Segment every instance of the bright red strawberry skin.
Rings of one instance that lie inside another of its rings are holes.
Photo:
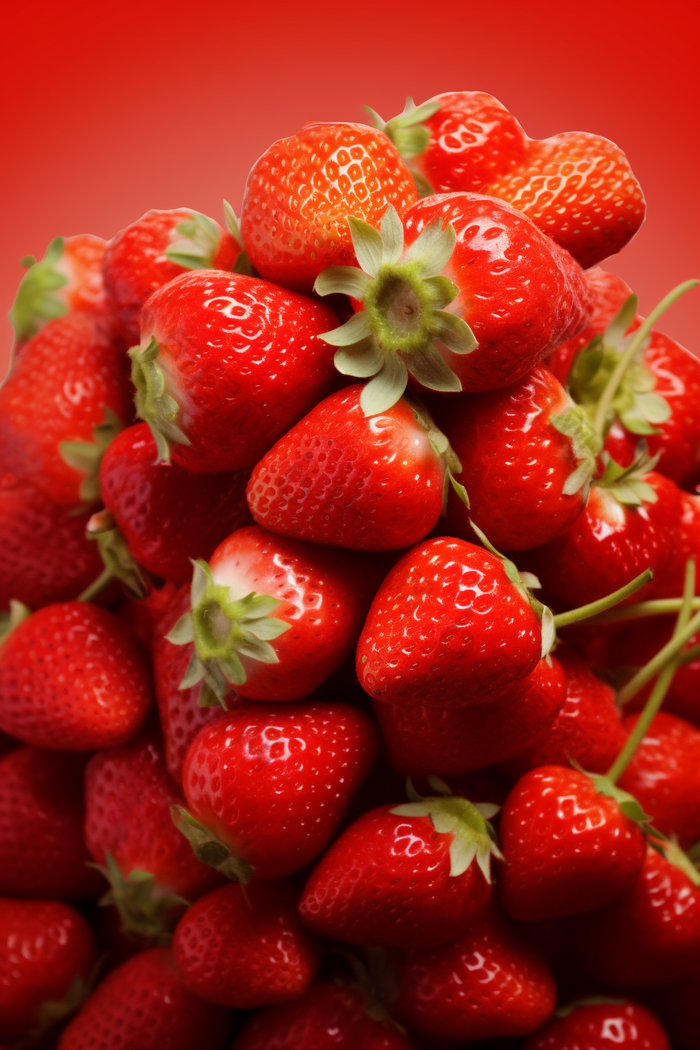
[[[553,979],[544,959],[516,927],[494,912],[488,914],[460,939],[429,949],[414,948],[406,952],[399,966],[399,994],[393,1008],[403,1021],[432,1035],[461,1040],[476,1041],[481,1039],[521,1037],[535,1031],[551,1016],[557,1001]]]
[[[107,976],[92,994],[78,1015],[65,1030],[58,1045],[61,1050],[120,1050],[128,1046],[130,1050],[149,1050],[158,1046],[171,1050],[190,1050],[197,1045],[212,1050],[222,1050],[226,1043],[230,1015],[222,1008],[202,1001],[187,989],[173,962],[170,951],[165,948],[151,948],[133,957]]]
[[[254,881],[243,890],[238,883],[227,884],[200,898],[182,917],[175,932],[173,946],[175,961],[189,989],[202,999],[227,1007],[245,1009],[285,1002],[299,998],[309,987],[315,976],[319,957],[319,950],[314,938],[302,925],[296,911],[296,894],[291,886],[277,881],[260,882]]]
[[[374,599],[357,649],[357,672],[361,685],[371,696],[385,702],[422,704],[438,707],[459,707],[492,699],[534,670],[540,656],[541,643],[539,623],[529,604],[507,578],[502,561],[483,549],[460,539],[443,538],[426,541],[409,551],[386,577]]]
[[[250,519],[245,500],[245,486],[248,479],[248,471],[196,474],[174,464],[158,463],[156,444],[146,423],[142,423],[128,428],[116,437],[103,456],[99,474],[101,495],[106,508],[111,512],[136,561],[154,575],[178,582],[186,582],[192,578],[192,559],[209,557],[218,544],[232,531],[248,523]]]
[[[314,859],[327,845],[352,797],[376,759],[378,749],[376,729],[371,719],[359,710],[343,704],[309,701],[295,704],[239,704],[200,730],[186,756],[182,782],[190,811],[230,849],[254,867],[256,877],[270,879],[286,877]]]
[[[567,1016],[553,1020],[524,1043],[524,1050],[570,1050],[574,1047],[585,1047],[597,1050],[670,1050],[667,1037],[659,1022],[651,1012],[635,1002],[624,1001],[615,1003],[584,1003],[576,1007]]]
[[[460,876],[451,877],[449,849],[454,837],[453,833],[438,834],[429,816],[410,817],[394,814],[390,804],[368,812],[343,832],[312,871],[301,898],[299,908],[302,919],[311,929],[327,938],[354,943],[410,948],[414,946],[438,944],[461,936],[485,909],[491,889],[475,861]]]
[[[654,597],[676,597],[683,592],[687,560],[691,558],[696,560],[700,558],[700,496],[681,490],[681,515],[676,543],[667,569],[662,578],[654,582]],[[696,579],[695,595],[700,591],[700,579]]]
[[[499,828],[502,851],[505,857],[500,880],[501,898],[508,913],[521,921],[532,921],[586,912],[611,900],[634,881],[641,871],[645,853],[644,839],[638,826],[623,814],[616,800],[598,793],[592,779],[574,769],[557,766],[545,766],[524,775],[514,786],[503,807]]]
[[[106,889],[103,878],[87,865],[91,858],[87,850],[84,837],[84,774],[87,756],[47,751],[31,747],[17,747],[0,759],[0,894],[4,896],[73,899],[93,899]]]
[[[191,443],[173,445],[173,460],[188,469],[209,472],[236,470],[252,466],[272,444],[329,392],[336,380],[332,348],[317,336],[338,326],[338,318],[326,305],[251,277],[208,270],[186,273],[154,293],[143,308],[141,320],[141,346],[146,347],[153,335],[160,345],[158,365],[168,376],[167,391],[179,405],[176,423]]]
[[[80,978],[87,983],[95,960],[95,946],[91,931],[85,920],[73,907],[55,900],[22,900],[2,898],[0,902],[0,1038],[10,1043],[28,1035],[39,1026],[41,1006],[47,1002],[63,1002],[74,980]]]
[[[630,295],[632,290],[620,277],[598,267],[594,267],[586,271],[585,278],[588,289],[591,309],[587,325],[574,337],[560,344],[546,359],[546,365],[564,386],[572,365],[578,353],[589,344],[595,335],[602,333]]]
[[[440,352],[468,392],[486,391],[506,386],[525,376],[541,359],[563,341],[574,336],[586,324],[589,308],[589,292],[582,272],[573,259],[536,228],[528,219],[496,199],[468,193],[454,193],[425,198],[410,208],[404,220],[406,245],[412,244],[429,224],[439,217],[444,225],[452,223],[458,239],[452,256],[443,273],[461,289],[451,308],[469,324],[480,346],[468,354],[455,354],[445,348]]]
[[[294,135],[274,143],[253,166],[247,180],[241,216],[241,231],[250,259],[261,276],[278,284],[310,293],[317,275],[329,265],[353,265],[356,261],[346,217],[350,215],[377,226],[388,206],[393,205],[401,217],[417,198],[414,182],[399,153],[383,134],[362,124],[346,123],[316,123],[307,125]]]
[[[150,671],[141,651],[124,624],[107,611],[87,603],[67,602],[45,607],[22,622],[6,639],[0,651],[0,728],[28,744],[58,750],[91,750],[120,744],[134,736],[145,720],[151,701]]]
[[[104,261],[104,281],[124,335],[129,344],[139,343],[140,310],[154,291],[186,272],[186,268],[169,259],[165,253],[180,237],[176,230],[177,225],[192,220],[191,209],[152,210],[114,236],[108,244]],[[219,245],[211,260],[211,268],[230,271],[240,252],[240,247],[229,233],[224,231],[214,220],[210,220],[220,232]]]
[[[442,509],[444,465],[430,442],[428,430],[418,422],[410,404],[403,399],[386,412],[366,418],[360,405],[361,385],[355,385],[336,392],[319,404],[274,445],[253,470],[248,488],[248,503],[256,521],[271,531],[314,542],[361,550],[388,550],[409,547],[425,537],[437,523]]]
[[[574,405],[561,385],[543,364],[538,364],[529,375],[505,389],[452,399],[438,418],[462,466],[461,473],[454,475],[468,490],[470,509],[451,492],[445,529],[452,535],[474,538],[468,519],[474,520],[497,549],[510,551],[539,546],[565,531],[584,509],[587,487],[583,482],[576,493],[564,493],[565,482],[578,468],[571,437],[561,433],[550,420],[566,414]]]

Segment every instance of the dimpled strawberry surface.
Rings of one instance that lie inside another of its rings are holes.
[[[11,366],[0,392],[0,1050],[460,1050],[490,1040],[500,1050],[698,1050],[697,976],[700,969],[700,377],[698,358],[663,333],[663,313],[699,283],[688,279],[643,314],[633,291],[604,262],[631,241],[646,215],[643,191],[620,147],[595,132],[561,131],[533,140],[503,103],[484,91],[450,91],[371,124],[311,121],[272,144],[251,167],[238,218],[226,199],[218,217],[160,202],[107,240],[88,234],[53,238],[40,261],[28,256],[10,316],[15,332]]]

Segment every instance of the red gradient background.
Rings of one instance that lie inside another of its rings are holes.
[[[533,138],[578,128],[604,134],[623,146],[646,192],[649,218],[636,240],[605,266],[623,276],[638,292],[644,313],[681,279],[700,275],[699,217],[700,107],[697,53],[700,7],[696,0],[587,0],[575,5],[562,0],[441,0],[440,4],[305,0],[290,3],[152,0],[101,3],[97,0],[8,0],[3,18],[0,67],[4,151],[0,267],[0,312],[8,311],[21,273],[20,258],[28,252],[40,257],[53,235],[92,232],[108,237],[152,207],[190,206],[221,219],[221,198],[239,206],[247,169],[270,142],[315,119],[362,120],[365,101],[387,117],[399,111],[408,92],[419,102],[441,91],[465,88],[490,91],[509,107]],[[698,352],[700,294],[695,290],[671,310],[662,328]],[[9,321],[0,321],[0,367],[3,371],[11,340]]]

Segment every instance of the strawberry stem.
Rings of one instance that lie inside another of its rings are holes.
[[[629,583],[601,599],[575,609],[555,615],[554,620],[555,628],[559,628],[594,617],[622,601],[641,588],[653,578],[652,570],[646,569]]]
[[[102,572],[77,598],[78,601],[89,602],[101,592],[115,577],[111,569],[105,568]]]
[[[611,610],[591,620],[593,625],[660,616],[678,613],[683,603],[683,598],[670,598],[668,599],[654,599]],[[691,611],[700,611],[700,597],[695,597],[691,603]]]

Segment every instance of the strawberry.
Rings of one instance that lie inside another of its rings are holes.
[[[255,521],[274,532],[320,543],[360,550],[388,550],[411,546],[431,532],[442,512],[452,471],[459,467],[445,439],[421,406],[404,398],[382,414],[366,418],[360,405],[362,386],[353,385],[327,397],[273,446],[254,469],[248,487],[248,502]]]
[[[381,126],[408,159],[424,192],[445,193],[468,190],[502,198],[529,217],[541,230],[571,252],[586,268],[621,250],[640,228],[646,214],[642,191],[621,148],[606,138],[585,132],[565,132],[544,140],[530,140],[512,114],[495,97],[483,92],[461,91],[442,94],[415,108],[409,99],[405,113]]]
[[[303,928],[296,911],[296,893],[283,882],[269,881],[262,883],[254,882],[244,890],[239,884],[229,883],[201,897],[181,918],[174,935],[173,950],[175,961],[189,989],[203,1000],[232,1008],[245,1009],[298,999],[312,983],[318,966],[319,950],[314,938]]]
[[[232,1050],[337,1050],[414,1050],[413,1043],[391,1022],[386,1012],[374,1002],[369,1002],[359,989],[323,981],[313,986],[303,997],[292,1003],[274,1006],[260,1012],[249,1022],[233,1044]]]
[[[644,836],[635,820],[642,820],[641,811],[631,798],[602,777],[592,777],[575,769],[549,765],[527,772],[514,786],[504,805],[499,826],[502,850],[505,857],[500,884],[502,901],[508,913],[521,921],[531,921],[587,912],[613,899],[635,880],[642,868],[645,852]]]
[[[87,865],[90,859],[84,840],[84,773],[87,756],[46,751],[31,747],[17,747],[0,759],[0,894],[7,896],[46,898],[53,896],[65,899],[95,899],[105,887],[102,878]]]
[[[83,917],[69,905],[53,900],[22,900],[2,898],[0,902],[0,1038],[13,1043],[21,1038],[37,1039],[48,1032],[54,1025],[76,1009],[85,993],[95,960],[95,947],[91,931]]]
[[[540,660],[533,671],[498,697],[487,702],[458,708],[374,701],[374,712],[381,728],[390,764],[397,772],[413,776],[420,773],[441,775],[460,774],[505,760],[546,739],[566,696],[566,678],[559,661],[550,656]]]
[[[153,292],[190,269],[232,270],[241,250],[241,245],[231,233],[225,232],[215,220],[190,209],[181,208],[169,210],[150,210],[138,220],[114,236],[107,246],[104,262],[104,281],[128,345],[139,343],[139,325],[141,308]]]
[[[49,322],[24,348],[12,372],[0,390],[0,472],[13,474],[20,480],[38,488],[56,503],[72,507],[96,500],[95,476],[100,454],[110,439],[131,416],[132,408],[124,355],[112,342],[93,317],[85,313],[73,313]]]
[[[242,208],[241,230],[247,251],[256,270],[267,280],[304,292],[310,292],[318,274],[329,265],[354,265],[355,257],[347,223],[348,215],[377,226],[388,205],[393,205],[401,217],[417,198],[413,180],[398,152],[381,133],[363,124],[338,123],[309,123],[295,135],[276,141],[255,164],[248,175]]]
[[[180,590],[173,581],[165,583],[160,587],[151,586],[142,599],[126,594],[115,611],[118,617],[125,622],[146,649],[151,649],[156,632],[175,601]]]
[[[403,394],[410,374],[421,387],[440,392],[485,391],[507,386],[526,375],[555,345],[575,335],[586,323],[589,293],[581,270],[571,258],[520,214],[493,198],[464,193],[430,197],[411,206],[402,223],[393,207],[386,210],[380,231],[360,220],[350,220],[355,253],[362,269],[330,267],[319,276],[314,287],[319,294],[346,293],[363,308],[344,325],[324,335],[326,341],[338,347],[334,362],[341,373],[371,379],[362,396],[362,409],[369,415],[387,410]]]
[[[99,471],[101,496],[136,561],[154,575],[178,582],[190,581],[192,572],[191,560],[198,557],[208,558],[220,542],[233,530],[247,524],[250,519],[245,501],[245,487],[248,477],[248,471],[195,474],[175,464],[158,463],[156,444],[147,425],[143,423],[128,428],[117,436],[105,453]]]
[[[677,540],[668,567],[662,578],[654,583],[654,597],[678,597],[683,591],[686,563],[690,558],[700,563],[700,496],[681,491],[681,514]],[[700,590],[700,578],[696,582],[696,595]]]
[[[189,749],[183,771],[183,785],[190,813],[181,810],[174,815],[179,828],[190,839],[197,855],[231,877],[273,879],[286,877],[314,859],[327,846],[349,802],[376,759],[378,749],[375,726],[370,718],[358,709],[339,703],[309,701],[295,704],[237,704],[229,711],[202,728]]]
[[[450,496],[446,526],[451,535],[473,538],[470,515],[497,548],[510,551],[539,546],[567,530],[583,510],[595,467],[598,448],[593,430],[581,409],[575,406],[557,379],[541,363],[525,378],[504,389],[477,395],[468,395],[450,401],[439,420],[463,468],[455,477],[467,490],[471,510],[460,500]]]
[[[125,745],[101,751],[91,758],[87,768],[85,784],[86,806],[85,837],[92,859],[110,882],[111,890],[100,903],[116,905],[125,932],[155,939],[166,938],[184,906],[219,882],[211,868],[197,860],[170,820],[170,808],[183,800],[169,778],[162,750],[155,734],[148,732]]]
[[[632,294],[631,288],[619,277],[598,267],[594,267],[586,271],[584,275],[589,294],[590,312],[587,325],[574,337],[560,344],[546,359],[546,365],[561,383],[565,385],[575,359],[581,351],[587,347],[595,337],[601,335]]]
[[[2,644],[0,651],[0,728],[28,744],[59,750],[79,751],[119,745],[132,738],[145,720],[151,700],[151,687],[149,669],[141,651],[125,625],[109,612],[89,603],[65,602],[44,608],[20,622]]]
[[[490,855],[500,856],[486,819],[499,809],[493,804],[473,804],[466,799],[451,795],[443,781],[432,780],[433,797],[424,798],[412,792],[413,802],[397,806],[386,805],[371,810],[348,827],[329,849],[310,874],[299,904],[300,916],[311,930],[328,938],[352,943],[402,947],[430,946],[462,936],[483,911],[491,892]]]
[[[399,966],[399,992],[394,1007],[399,1018],[409,1024],[432,1035],[472,1042],[483,1039],[520,1037],[535,1031],[552,1015],[556,1002],[554,983],[544,958],[516,927],[492,909],[461,938],[433,948],[413,948],[406,952]]]
[[[523,1050],[570,1050],[574,1047],[585,1047],[591,1050],[618,1050],[622,1046],[627,1050],[670,1050],[668,1039],[658,1020],[651,1012],[637,1003],[628,1000],[592,1001],[581,1000],[557,1012],[557,1017],[531,1036],[524,1044]]]
[[[184,274],[155,292],[143,308],[141,318],[141,345],[130,349],[138,415],[150,425],[162,460],[173,460],[188,469],[210,473],[251,467],[277,439],[329,392],[334,376],[331,350],[317,337],[336,324],[336,315],[325,305],[251,277],[211,270],[199,270]]]
[[[59,1050],[126,1050],[151,1050],[156,1047],[171,1050],[190,1050],[198,1045],[209,1050],[224,1050],[229,1026],[229,1014],[224,1009],[202,1001],[189,991],[175,967],[169,949],[157,947],[143,952],[128,960],[107,976],[89,998],[78,1015],[64,1031],[58,1044]]]
[[[306,696],[325,681],[348,657],[358,636],[376,582],[373,567],[354,554],[329,551],[270,533],[255,525],[235,531],[217,547],[209,562],[195,562],[190,609],[175,625],[167,636],[174,645],[194,643],[195,651],[181,684],[185,689],[204,679],[205,686],[199,697],[199,703],[223,703],[231,684],[243,698],[262,700],[294,700]]]

